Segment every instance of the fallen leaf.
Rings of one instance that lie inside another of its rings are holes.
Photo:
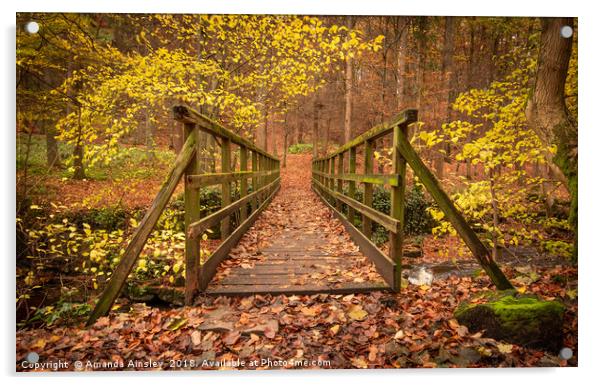
[[[46,345],[46,341],[43,339],[38,339],[31,347],[35,349],[44,349]]]
[[[373,345],[372,344],[369,348],[369,352],[368,359],[371,363],[372,362],[376,361],[378,350],[377,346]]]
[[[201,342],[201,335],[199,331],[197,330],[196,330],[191,333],[191,340],[193,345],[195,346],[200,344]]]
[[[168,329],[172,331],[173,331],[177,330],[187,323],[189,321],[185,318],[176,318],[169,324]]]
[[[340,329],[340,325],[337,324],[333,326],[329,329],[332,334],[332,335],[336,335],[339,331]]]
[[[398,330],[394,337],[395,340],[399,340],[403,338],[405,335],[404,331],[403,330],[399,330],[399,332]]]
[[[368,365],[364,358],[360,356],[361,357],[355,358],[351,358],[351,362],[354,367],[364,369],[368,367]]]
[[[271,339],[275,337],[276,333],[276,331],[270,327],[268,326],[266,326],[264,330],[264,334],[266,338]]]
[[[507,354],[511,353],[513,349],[513,345],[511,344],[497,343],[497,347],[500,352],[506,354]]]
[[[239,331],[233,331],[229,333],[224,337],[223,341],[225,345],[231,345],[235,344],[238,340],[240,338],[241,334]]]
[[[348,313],[347,313],[350,318],[356,321],[361,321],[365,319],[368,314],[360,305],[353,305]]]

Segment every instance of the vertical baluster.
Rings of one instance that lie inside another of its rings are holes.
[[[395,264],[394,281],[394,285],[393,289],[400,292],[401,280],[401,262],[403,254],[403,248],[404,207],[406,162],[401,153],[400,142],[407,134],[407,125],[399,126],[394,127],[393,144],[393,173],[397,175],[399,180],[398,186],[391,186],[391,217],[400,221],[400,227],[396,233],[390,232],[390,257]]]
[[[349,163],[348,165],[349,173],[355,175],[356,171],[356,147],[352,147],[349,152]],[[352,180],[349,182],[349,186],[348,190],[349,196],[353,199],[355,199],[356,189],[356,182]],[[352,207],[348,207],[348,219],[353,225],[356,215],[356,211]]]
[[[330,169],[329,189],[332,191],[334,191],[335,187],[335,178],[334,180],[335,172],[335,164],[336,156],[335,158],[334,156],[329,159]]]
[[[246,147],[242,146],[240,148],[241,153],[240,158],[240,171],[244,172],[248,171],[248,151]],[[243,176],[240,183],[240,195],[241,199],[247,195],[248,185],[248,177]],[[245,221],[247,217],[247,204],[244,204],[241,208],[240,219],[241,217],[241,223]]]
[[[338,164],[337,177],[341,178],[343,173],[344,173],[344,152],[339,154],[337,158],[338,158],[337,162]],[[343,179],[337,179],[337,192],[341,194],[343,193]],[[336,206],[339,212],[342,212],[343,205],[342,201],[341,201],[337,199],[336,202]]]
[[[258,160],[258,156],[257,152],[253,151],[252,152],[252,169],[253,173],[257,173],[259,170]],[[257,191],[258,190],[258,186],[259,184],[257,176],[252,177],[252,186],[253,192]],[[252,207],[252,212],[254,212],[258,207],[257,202],[257,198],[253,198],[251,203]]]
[[[231,157],[230,140],[223,137],[222,141],[221,152],[222,158],[221,163],[221,167],[222,173],[230,173],[231,163]],[[225,207],[231,203],[231,182],[226,182],[222,184],[221,188],[222,196],[222,207]],[[228,216],[221,221],[221,237],[223,241],[229,236],[230,232],[230,216]]]
[[[373,142],[369,140],[364,143],[364,175],[373,174]],[[364,183],[364,192],[363,203],[367,206],[372,207],[373,197],[373,188],[372,184],[368,183]],[[363,215],[362,218],[362,230],[365,236],[370,239],[372,234],[372,221],[367,216]]]

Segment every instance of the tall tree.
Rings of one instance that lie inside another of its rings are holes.
[[[445,18],[445,28],[441,72],[441,84],[444,85],[445,95],[444,105],[446,106],[445,114],[443,118],[445,122],[449,122],[451,117],[453,98],[453,87],[452,80],[453,74],[452,70],[453,60],[454,38],[455,18],[449,16]],[[439,177],[442,177],[444,172],[444,156],[441,152],[437,152],[436,165],[436,172]],[[449,144],[448,142],[443,145],[446,154],[450,153]]]
[[[535,84],[526,108],[527,122],[538,135],[543,143],[556,148],[555,154],[550,161],[562,175],[561,179],[569,190],[571,197],[570,215],[569,220],[575,231],[575,238],[574,259],[577,255],[577,205],[578,149],[577,134],[578,128],[575,121],[568,112],[565,100],[565,87],[572,50],[572,37],[566,38],[561,35],[561,28],[566,27],[573,28],[573,18],[541,18],[542,29]]]
[[[353,76],[353,57],[347,57],[345,65],[345,107],[344,130],[344,141],[347,142],[351,140],[352,134],[351,122],[352,116],[352,98]],[[353,16],[346,16],[346,22],[347,28],[352,29],[353,27]]]

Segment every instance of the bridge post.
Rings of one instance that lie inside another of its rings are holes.
[[[338,166],[337,173],[340,178],[344,172],[344,152],[342,152],[342,153],[338,155],[337,166]],[[343,192],[343,180],[338,178],[337,183],[337,190],[341,195]],[[343,203],[339,200],[337,200],[336,206],[339,211],[342,212]]]
[[[194,135],[196,139],[196,150],[185,170],[184,184],[185,182],[184,203],[185,211],[184,216],[185,228],[187,229],[190,224],[200,220],[200,188],[191,184],[188,176],[199,174],[199,169],[202,153],[202,144],[200,140],[200,132],[193,123],[185,123],[184,128],[185,137]],[[199,235],[191,235],[186,232],[185,245],[185,263],[186,267],[185,300],[185,305],[191,305],[199,286],[200,250]]]
[[[392,155],[393,167],[393,173],[398,176],[398,182],[397,186],[391,186],[391,217],[399,221],[399,230],[395,233],[389,231],[390,243],[390,256],[395,265],[394,278],[394,291],[399,292],[401,288],[401,265],[403,254],[404,206],[405,186],[406,162],[401,151],[401,142],[407,135],[407,124],[395,125],[393,133],[393,151]]]

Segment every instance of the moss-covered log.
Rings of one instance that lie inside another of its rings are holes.
[[[542,348],[556,354],[562,346],[563,335],[562,331],[564,307],[559,301],[544,301],[532,296],[519,296],[513,291],[508,290],[494,294],[486,303],[472,304],[467,302],[461,303],[453,315],[462,324],[468,327],[469,331],[473,333],[484,331],[484,336],[517,344],[531,348]]]

